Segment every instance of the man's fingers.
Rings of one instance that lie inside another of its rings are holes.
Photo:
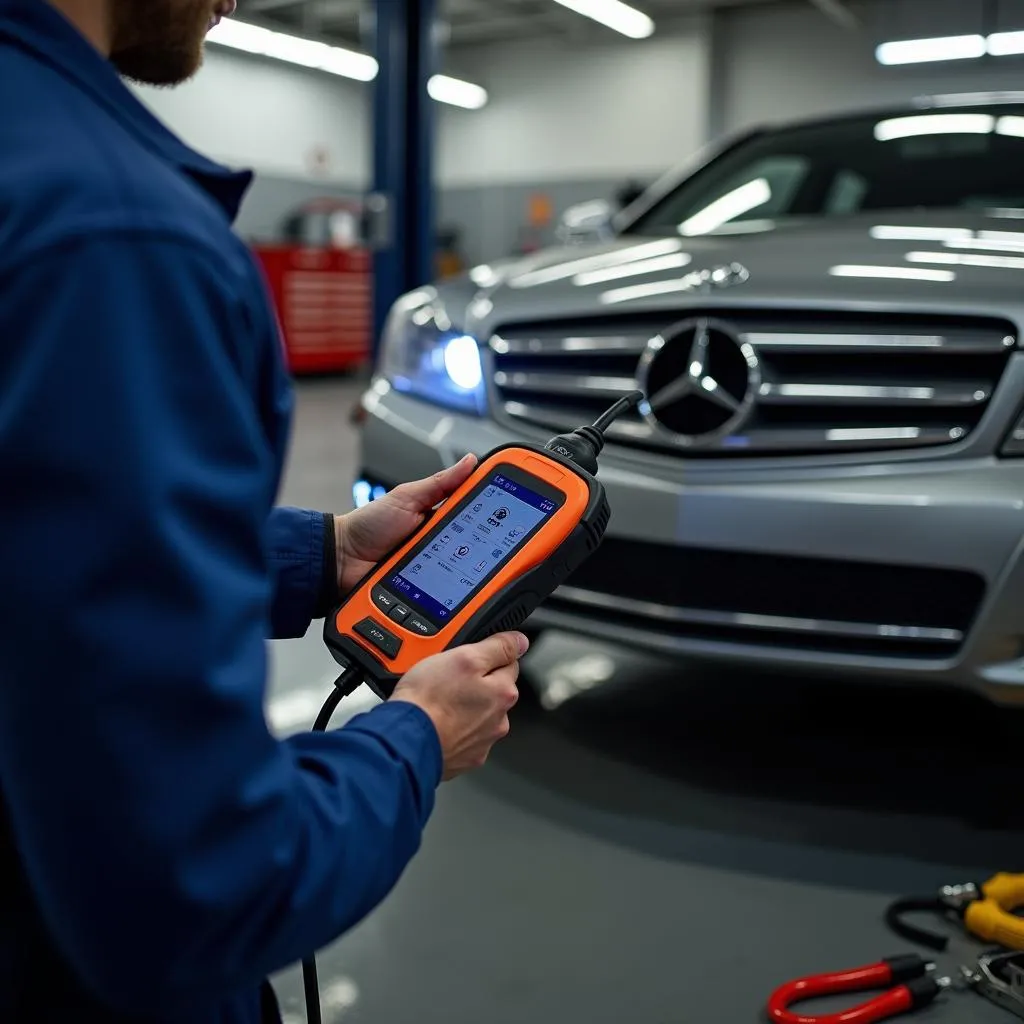
[[[476,456],[469,454],[455,465],[428,478],[404,484],[392,493],[395,498],[399,498],[404,506],[418,513],[429,511],[448,497],[469,478],[477,464]]]
[[[489,673],[516,663],[529,650],[529,641],[523,633],[512,632],[495,635],[476,645],[478,655],[485,674]]]

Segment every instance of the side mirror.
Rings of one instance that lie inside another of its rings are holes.
[[[595,200],[570,207],[563,215],[557,229],[557,236],[563,244],[577,244],[608,239],[613,236],[612,223],[617,211],[612,203],[604,200]]]

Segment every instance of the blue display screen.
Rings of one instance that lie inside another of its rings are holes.
[[[436,535],[406,562],[403,570],[390,578],[388,585],[398,596],[415,605],[442,623],[452,616],[492,574],[558,507],[556,502],[533,491],[502,474],[496,474],[485,488],[472,499],[440,534]]]

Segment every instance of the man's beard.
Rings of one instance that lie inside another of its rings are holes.
[[[120,73],[127,78],[143,84],[162,86],[177,85],[193,76],[202,64],[203,46],[213,8],[210,0],[113,0],[113,45],[110,59]]]

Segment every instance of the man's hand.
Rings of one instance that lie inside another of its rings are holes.
[[[363,508],[339,517],[335,521],[336,533],[339,589],[342,595],[347,595],[373,567],[421,526],[427,514],[466,481],[477,465],[476,456],[468,455],[458,464],[427,479],[404,484]]]
[[[519,660],[530,647],[527,638],[518,632],[495,635],[480,643],[450,650],[425,660],[404,676],[390,699],[417,705],[428,714],[437,729],[444,757],[444,780],[448,781],[485,764],[494,745],[510,732],[508,714],[518,701]]]

